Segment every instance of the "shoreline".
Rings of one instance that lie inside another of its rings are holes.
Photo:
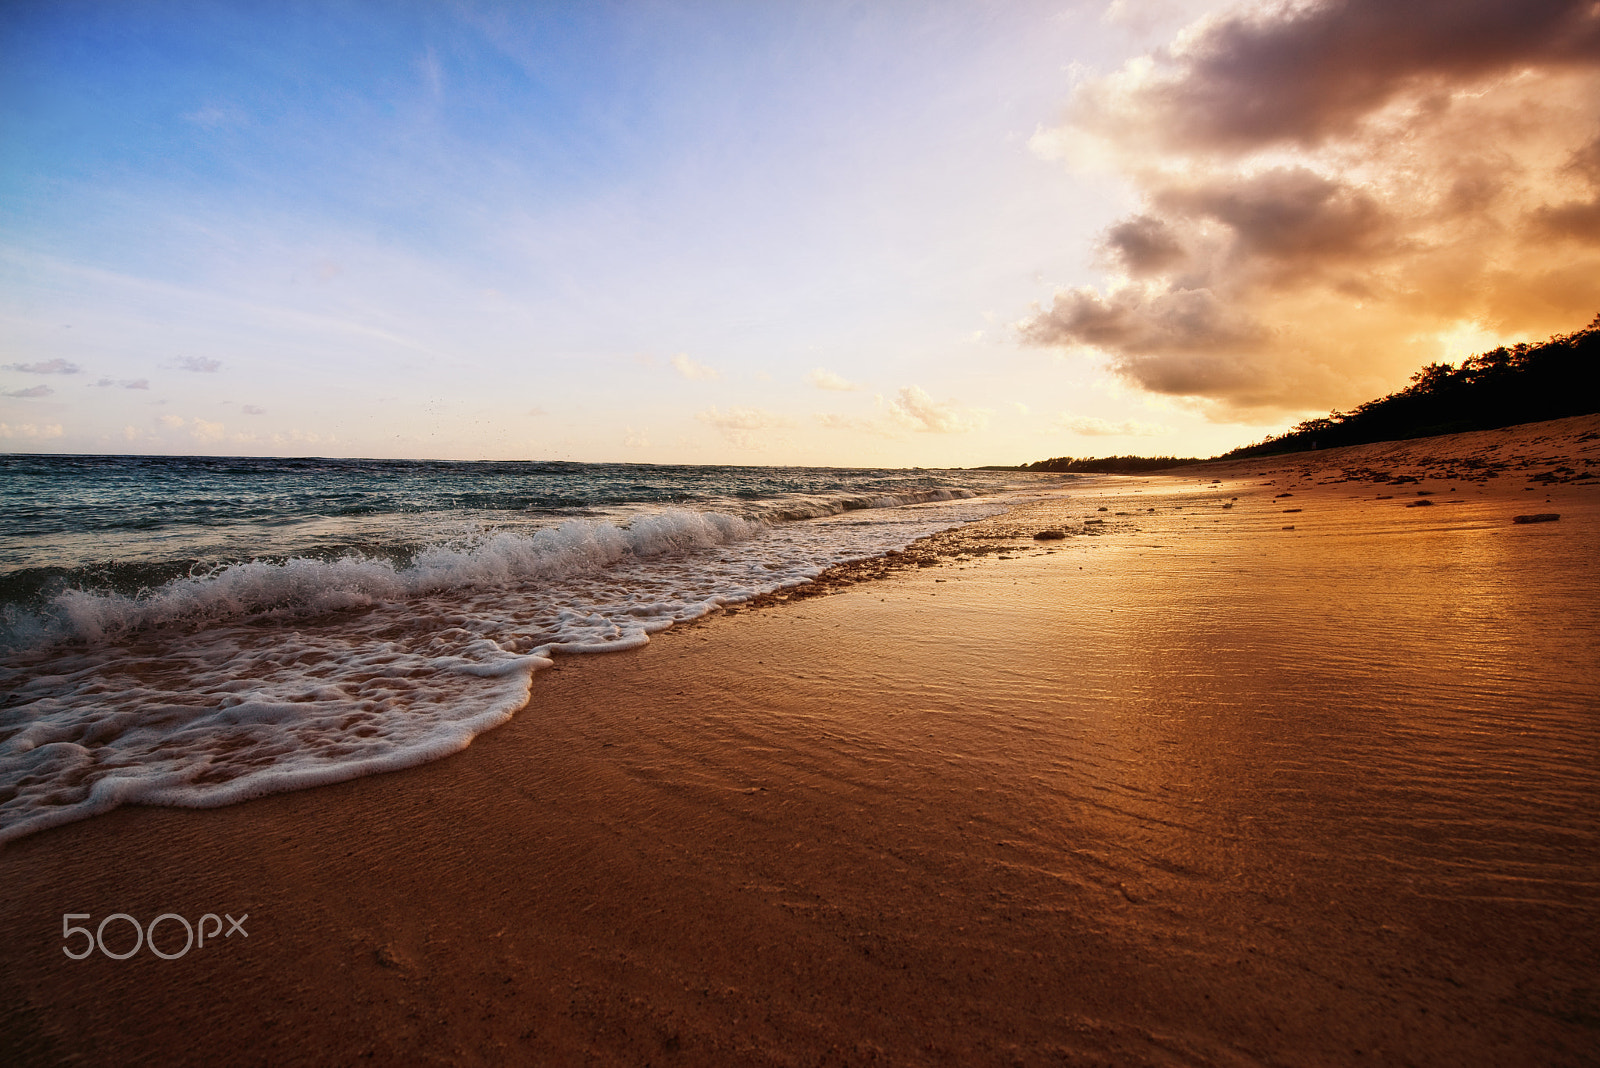
[[[341,1063],[352,1061],[719,1064],[883,1063],[1346,1064],[1582,1064],[1600,1027],[1597,791],[1600,491],[1574,476],[1600,453],[1600,416],[1456,444],[1460,460],[1507,454],[1500,478],[1427,452],[1351,456],[1365,445],[1157,476],[1099,476],[1048,499],[667,631],[641,650],[565,659],[535,677],[530,705],[453,757],[397,772],[206,810],[128,808],[24,837],[0,850],[8,965],[0,979],[0,1050],[10,1062]],[[62,915],[250,914],[248,933],[174,959],[63,956]],[[1548,454],[1577,469],[1555,481],[1511,479]],[[1347,465],[1418,482],[1345,481]],[[1557,523],[1512,526],[1522,511],[1560,512]]]

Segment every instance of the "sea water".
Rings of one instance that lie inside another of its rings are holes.
[[[0,842],[127,803],[207,807],[413,765],[457,751],[528,704],[532,676],[558,655],[637,649],[656,631],[775,589],[807,582],[828,566],[897,549],[924,535],[999,513],[1019,494],[1061,484],[1061,477],[1006,471],[929,471],[481,462],[102,456],[0,456]]]

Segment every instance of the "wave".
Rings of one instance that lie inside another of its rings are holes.
[[[831,516],[854,510],[894,508],[923,503],[972,499],[979,496],[976,492],[957,488],[937,488],[878,495],[823,495],[786,501],[783,505],[759,511],[758,518],[769,521],[793,521]]]
[[[177,577],[143,570],[148,589],[57,589],[40,611],[21,619],[11,605],[8,630],[24,644],[0,658],[0,679],[10,698],[0,704],[0,843],[128,803],[207,807],[419,764],[456,751],[526,706],[534,674],[560,656],[637,650],[655,633],[766,592],[810,581],[827,566],[900,548],[919,537],[1004,510],[1005,504],[962,491],[922,489],[876,496],[823,494],[782,504],[812,522],[783,522],[779,516],[682,509],[520,530],[483,528],[409,549],[390,537],[347,555],[232,562]],[[870,517],[826,518],[876,507]],[[87,581],[116,581],[103,572]]]
[[[406,565],[356,552],[333,560],[297,557],[280,561],[256,560],[221,565],[129,594],[103,589],[60,590],[35,612],[9,605],[0,644],[13,649],[66,639],[98,640],[165,625],[201,626],[261,617],[311,615],[394,602],[450,590],[549,582],[586,571],[596,571],[625,560],[746,540],[765,524],[722,513],[676,509],[637,518],[623,526],[601,521],[576,519],[532,532],[483,531],[423,547]]]

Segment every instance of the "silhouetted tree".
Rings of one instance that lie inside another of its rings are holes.
[[[1412,375],[1410,385],[1396,393],[1358,405],[1355,409],[1305,421],[1284,433],[1212,458],[1228,459],[1485,429],[1600,412],[1600,317],[1598,313],[1586,328],[1535,344],[1520,343],[1468,357],[1459,368],[1431,362]],[[1059,457],[1027,465],[1030,470],[1074,472],[1138,473],[1203,462],[1200,458],[1116,456],[1100,458]]]

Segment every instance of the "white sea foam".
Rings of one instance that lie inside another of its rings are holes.
[[[532,675],[557,655],[634,649],[665,628],[773,589],[805,582],[830,565],[896,549],[925,534],[1003,510],[1003,504],[959,492],[933,491],[918,505],[871,500],[872,514],[845,507],[804,523],[681,510],[636,516],[626,525],[584,519],[530,532],[481,530],[436,541],[403,567],[368,557],[240,563],[185,577],[133,596],[81,590],[57,595],[52,640],[14,653],[0,663],[0,677],[14,697],[0,715],[0,842],[129,803],[207,807],[419,764],[457,751],[528,703]]]
[[[724,514],[675,510],[638,518],[624,528],[603,521],[575,520],[527,534],[495,530],[425,547],[409,567],[397,568],[392,562],[354,554],[334,561],[302,558],[234,563],[200,574],[175,579],[158,588],[134,595],[70,589],[54,596],[46,617],[26,628],[30,635],[97,640],[138,630],[177,623],[198,624],[247,618],[264,613],[312,615],[367,606],[448,590],[559,579],[575,573],[608,567],[621,561],[729,543],[751,537],[762,525]]]

